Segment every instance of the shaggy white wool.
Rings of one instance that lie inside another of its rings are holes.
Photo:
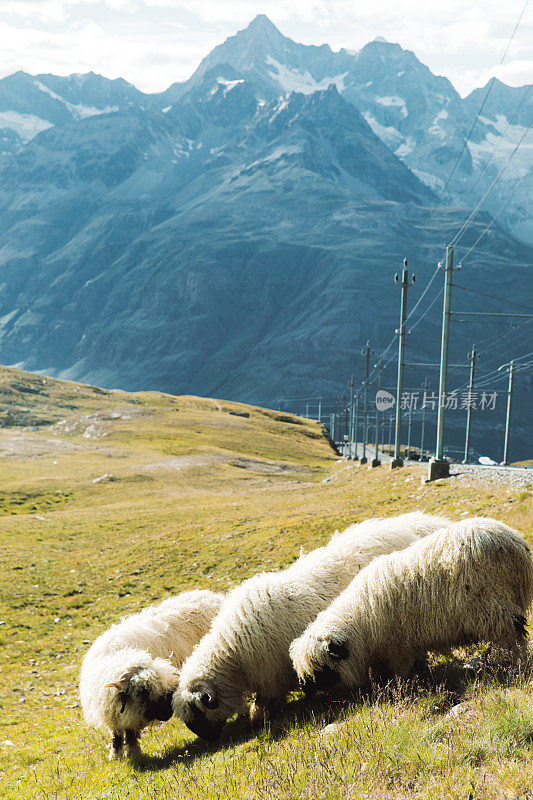
[[[301,681],[316,681],[317,688],[327,688],[327,683],[338,678],[348,687],[361,687],[368,682],[369,669],[386,669],[405,677],[418,657],[428,651],[445,652],[452,647],[482,641],[490,641],[503,649],[523,648],[526,615],[533,598],[533,562],[530,550],[519,534],[504,524],[488,518],[475,518],[456,523],[413,544],[401,552],[379,557],[357,575],[346,589],[308,627],[289,647],[293,665]]]
[[[184,664],[180,676],[179,686],[173,697],[173,711],[197,733],[205,738],[214,738],[224,721],[236,711],[244,711],[253,693],[258,695],[260,701],[282,698],[297,683],[289,656],[289,645],[306,627],[347,585],[356,574],[377,556],[404,548],[414,541],[450,523],[445,519],[417,512],[388,519],[372,519],[335,533],[328,544],[301,557],[289,567],[278,572],[262,573],[246,581],[229,593],[211,629]]]
[[[83,659],[80,677],[80,696],[85,722],[100,728],[107,728],[113,735],[115,744],[112,748],[112,757],[119,755],[122,748],[121,734],[129,730],[128,752],[137,751],[136,738],[141,730],[157,718],[153,713],[162,713],[160,708],[164,698],[177,687],[178,669],[209,628],[223,601],[224,595],[202,590],[183,593],[127,617],[103,633],[93,644]]]

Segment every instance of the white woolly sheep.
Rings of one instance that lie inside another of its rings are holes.
[[[154,721],[166,721],[172,716],[171,697],[178,683],[179,668],[208,630],[224,599],[224,595],[203,590],[182,593],[125,618],[102,634],[93,644],[83,659],[80,677],[80,696],[84,717],[87,723],[110,731],[112,736],[110,758],[120,757],[125,751],[129,757],[139,753],[138,736],[142,729]]]
[[[290,655],[300,681],[310,688],[329,689],[338,681],[350,688],[364,687],[368,682],[369,670],[407,677],[417,658],[429,651],[446,652],[453,647],[486,641],[506,650],[525,652],[527,610],[533,598],[533,562],[530,550],[520,535],[504,524],[488,518],[475,518],[457,523],[433,534],[397,553],[380,557],[359,573],[345,590],[290,646]]]
[[[262,705],[283,698],[297,683],[289,656],[289,645],[306,627],[348,584],[355,574],[377,556],[405,547],[416,539],[450,523],[444,519],[418,513],[412,513],[389,519],[375,519],[351,526],[342,533],[336,533],[327,545],[310,552],[282,571],[258,574],[234,589],[227,597],[211,629],[182,667],[179,684],[172,701],[174,712],[196,734],[210,741],[218,738],[226,719],[237,711],[246,711],[251,698],[256,695],[253,713],[259,715]]]

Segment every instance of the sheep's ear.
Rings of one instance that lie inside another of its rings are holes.
[[[120,713],[124,712],[126,704],[128,698],[128,694],[127,690],[129,686],[129,682],[126,678],[122,678],[117,681],[110,683],[105,686],[115,688],[118,690],[118,699],[121,703]]]
[[[120,680],[106,684],[106,687],[116,688],[121,691],[123,691],[127,688],[128,682],[126,679],[120,679]]]
[[[329,640],[326,646],[326,648],[329,656],[334,660],[345,660],[349,658],[349,651],[345,643],[337,642]]]
[[[202,704],[207,708],[211,710],[215,709],[220,705],[215,695],[206,691],[199,691],[199,698]]]

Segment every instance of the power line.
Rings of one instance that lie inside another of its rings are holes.
[[[507,167],[533,124],[533,119],[524,131],[519,141],[501,169],[488,188],[466,221],[453,238],[451,244],[457,244],[458,241],[462,236],[477,213],[483,203],[494,187],[504,171]]]
[[[514,301],[505,299],[483,292],[466,287],[453,283],[453,286],[462,290],[485,297],[489,298],[494,299],[500,302],[512,304],[513,305],[533,312],[533,307],[528,306],[518,303]]]
[[[503,63],[516,33],[528,4],[529,0],[525,0],[524,5],[518,19],[516,23],[510,38],[504,53],[500,61],[500,65]]]
[[[531,170],[528,170],[515,186],[508,197],[503,206],[502,206],[482,232],[476,241],[463,256],[462,261],[464,261],[477,246],[481,240],[489,230],[492,225],[508,205],[514,194],[525,179],[530,174]]]
[[[443,294],[443,289],[441,289],[430,304],[422,315],[418,319],[409,330],[409,333],[413,333],[412,332],[420,322],[424,319],[427,314]]]
[[[487,385],[492,382],[499,380],[505,377],[505,376],[502,372],[498,377],[497,373],[500,372],[501,364],[500,367],[495,368],[486,373],[478,381],[476,385],[481,388]],[[533,352],[523,355],[514,360],[521,360],[529,357],[533,355]],[[468,382],[462,385],[455,391],[460,392],[464,390],[468,384]]]
[[[417,302],[414,306],[410,313],[406,316],[406,323],[412,317],[415,312],[422,301],[425,295],[433,282],[439,271],[439,267],[437,266],[426,287],[424,291]]]
[[[432,217],[434,212],[439,205],[446,190],[467,146],[469,140],[492,90],[495,82],[495,77],[493,77],[488,84],[486,93],[476,115],[476,116],[464,141],[460,152],[453,166],[450,174],[444,186],[436,204],[431,213],[429,219]],[[525,2],[508,42],[505,50],[500,60],[499,65],[503,63],[527,7],[529,0],[525,0]],[[454,239],[451,244],[455,243],[456,239]],[[485,195],[480,202],[487,196]]]
[[[491,334],[487,337],[481,341],[480,346],[485,346],[490,347],[497,340],[503,342],[519,329],[527,325],[532,324],[533,320],[527,320],[523,322],[515,325],[511,331],[510,331],[502,337],[500,333],[495,334]],[[489,342],[489,345],[486,343]]]
[[[422,294],[413,308],[406,318],[406,324],[415,312],[432,284],[439,271],[438,266],[435,270]],[[386,355],[396,340],[396,332],[387,347],[380,353],[380,358],[384,359]],[[395,353],[393,352],[387,361],[383,364],[383,368],[387,367],[395,357]],[[371,380],[376,370],[376,366],[374,366],[369,378]]]
[[[486,162],[474,183],[469,190],[470,196],[472,196],[475,189],[488,168],[488,167],[500,146],[505,139],[507,132],[511,126],[512,122],[529,94],[530,86],[525,86],[520,100],[507,122],[507,124],[504,130]]]

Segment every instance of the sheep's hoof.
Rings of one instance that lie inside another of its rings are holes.
[[[114,748],[111,744],[110,746],[108,755],[109,761],[119,760],[124,757],[124,752],[122,748],[118,749]]]

